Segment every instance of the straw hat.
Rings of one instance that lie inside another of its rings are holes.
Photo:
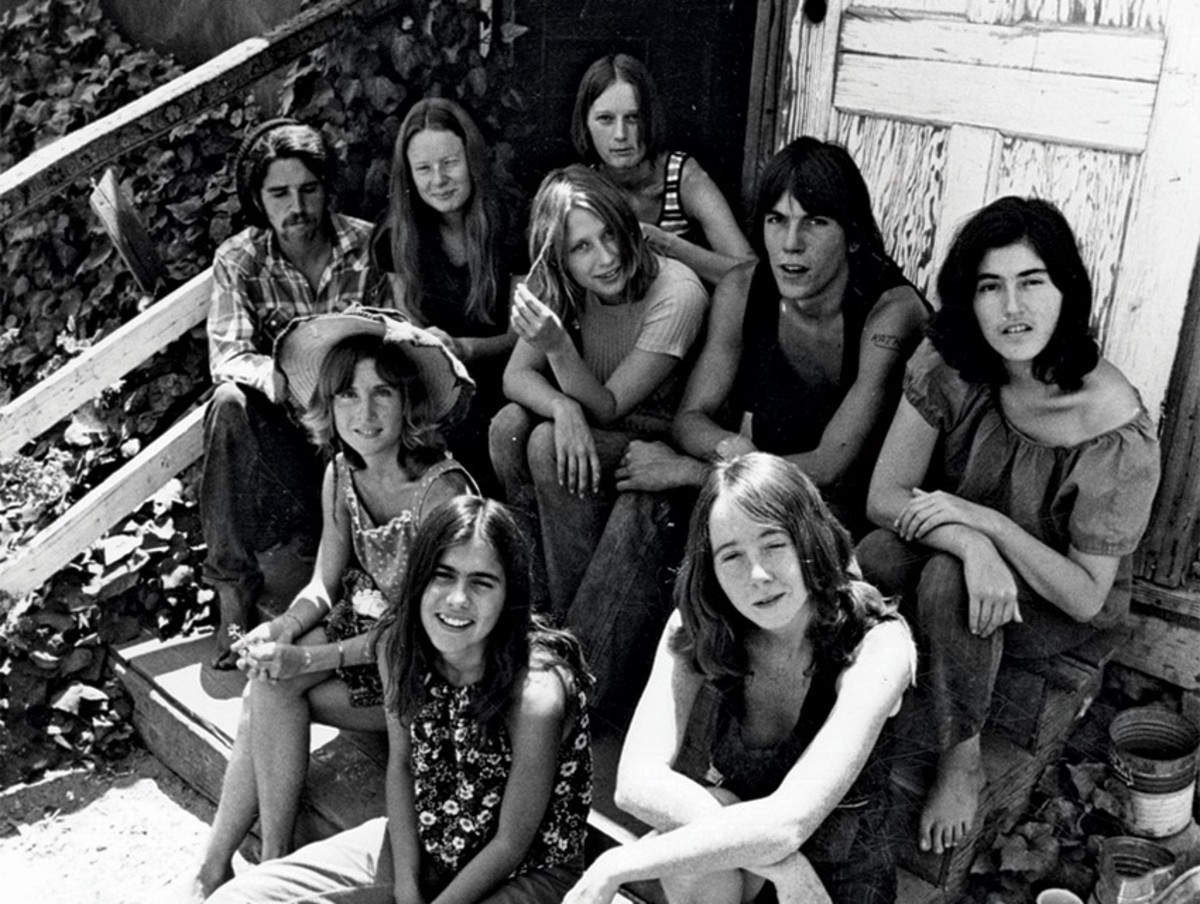
[[[345,339],[362,335],[379,337],[388,348],[408,357],[416,366],[431,397],[434,420],[446,425],[456,422],[466,413],[475,385],[461,361],[433,334],[397,317],[397,312],[354,306],[341,313],[308,315],[294,318],[277,337],[274,349],[275,367],[286,379],[289,400],[301,409],[310,405],[326,355]]]

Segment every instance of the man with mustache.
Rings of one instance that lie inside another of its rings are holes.
[[[339,311],[354,303],[375,302],[380,276],[369,264],[370,223],[332,212],[329,207],[336,158],[319,131],[292,119],[274,119],[257,126],[243,141],[236,160],[237,193],[249,227],[220,244],[214,258],[212,300],[207,322],[211,374],[215,385],[205,424],[205,456],[200,494],[202,527],[208,549],[203,578],[216,588],[221,614],[212,666],[225,670],[236,666],[229,649],[236,632],[249,628],[264,580],[255,554],[299,535],[315,538],[321,526],[319,498],[321,464],[315,449],[284,405],[286,391],[271,359],[275,338],[295,316]]]

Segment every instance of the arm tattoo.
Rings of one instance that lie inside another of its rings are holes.
[[[893,351],[900,351],[902,348],[902,342],[900,337],[892,334],[876,332],[871,335],[870,340],[872,344],[881,349]]]

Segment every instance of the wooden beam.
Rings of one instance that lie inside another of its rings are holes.
[[[1132,638],[1115,656],[1116,661],[1167,681],[1185,690],[1200,689],[1200,605],[1200,595],[1194,592],[1166,590],[1140,580],[1135,580],[1129,623],[1133,630]]]
[[[207,269],[78,356],[0,410],[0,458],[15,454],[30,440],[36,437],[206,318],[211,296],[211,270]]]
[[[1069,26],[1051,26],[1026,23],[1010,26],[976,24],[961,20],[937,18],[903,18],[851,9],[845,15],[840,42],[840,51],[903,59],[914,59],[1124,79],[1154,83],[1159,79],[1166,44],[1163,34],[1131,30]]]
[[[858,53],[843,53],[833,104],[841,110],[948,125],[961,124],[997,130],[1005,134],[1111,150],[1141,152],[1145,147],[1155,100],[1155,84],[1116,79],[923,60],[890,58]]]
[[[1165,361],[1176,352],[1192,271],[1200,241],[1200,207],[1191,200],[1200,194],[1200,123],[1196,102],[1200,95],[1200,2],[1171,3],[1167,34],[1168,44],[1152,120],[1150,145],[1144,156],[1125,234],[1124,249],[1114,291],[1115,304],[1105,352],[1141,392],[1152,416],[1158,419],[1171,373]],[[1185,454],[1183,450],[1163,450],[1168,454]],[[1194,417],[1195,413],[1184,411],[1181,417]]]
[[[203,420],[207,406],[200,406],[188,414],[105,481],[72,506],[50,526],[39,533],[12,558],[0,564],[0,589],[18,598],[36,589],[118,522],[139,506],[168,480],[200,455],[203,447]]]
[[[307,51],[336,37],[349,23],[400,5],[402,0],[323,0],[261,37],[246,40],[191,71],[114,112],[41,148],[0,175],[0,226],[20,216],[76,180],[117,159],[121,155],[155,139],[198,114],[247,89],[250,85]]]

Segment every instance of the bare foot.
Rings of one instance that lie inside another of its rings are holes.
[[[979,735],[976,735],[944,752],[939,759],[936,778],[927,798],[920,818],[918,843],[921,850],[941,854],[954,847],[964,839],[974,822],[981,793],[987,781],[983,768]]]
[[[233,878],[233,872],[230,868],[222,876],[206,877],[203,870],[192,876],[180,878],[175,881],[166,889],[163,899],[171,904],[201,904],[221,885]]]

